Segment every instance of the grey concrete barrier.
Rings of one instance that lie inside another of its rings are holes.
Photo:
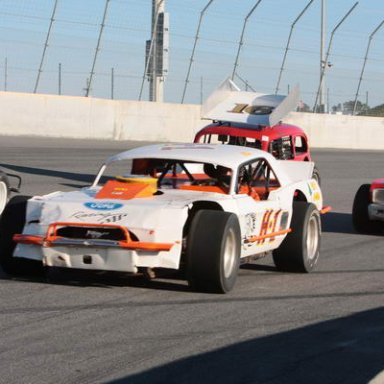
[[[193,105],[122,100],[109,100],[94,98],[8,92],[0,92],[0,135],[42,136],[46,137],[119,140],[166,141],[191,142],[196,132],[210,122],[200,118],[201,105]],[[374,149],[384,149],[384,118],[304,113],[291,112],[284,121],[303,128],[308,135],[312,147],[327,148]]]

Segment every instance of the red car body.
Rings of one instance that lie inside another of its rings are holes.
[[[370,190],[371,194],[375,189],[384,189],[384,178],[378,178],[380,179],[376,179],[371,183]]]
[[[304,161],[312,161],[309,148],[307,136],[302,129],[296,126],[282,123],[276,125],[272,127],[266,126],[257,126],[243,123],[225,122],[217,122],[209,125],[200,130],[196,135],[194,141],[196,143],[200,143],[220,142],[224,144],[244,145],[261,149],[271,153],[278,159]]]

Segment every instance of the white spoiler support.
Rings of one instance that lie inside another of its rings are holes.
[[[239,87],[228,77],[208,98],[202,106],[202,118],[218,121],[225,121],[266,126],[273,126],[277,124],[290,112],[296,108],[299,101],[299,87],[295,86],[293,90],[287,95],[264,94],[255,92],[241,91]]]

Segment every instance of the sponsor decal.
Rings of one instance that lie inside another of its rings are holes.
[[[126,217],[129,215],[126,213],[90,213],[82,211],[81,211],[73,213],[70,217],[71,217],[83,222],[89,222],[91,218],[91,220],[101,224],[116,223],[121,221]]]
[[[317,182],[313,181],[310,181],[310,185],[313,190],[314,190],[318,189],[318,185]]]
[[[319,192],[315,192],[313,197],[314,201],[318,201],[321,200],[321,196]]]
[[[123,204],[119,203],[109,202],[87,202],[83,204],[86,207],[93,210],[105,211],[110,210],[115,210],[120,208],[123,207]]]
[[[104,236],[109,234],[109,232],[101,232],[94,230],[87,230],[86,235],[85,235],[87,238],[98,239]]]
[[[259,245],[263,245],[268,242],[270,243],[275,241],[275,236],[272,235],[277,231],[279,219],[281,216],[280,226],[280,230],[285,229],[281,226],[287,226],[288,212],[280,210],[275,210],[269,209],[264,212],[261,222],[259,233],[254,236],[250,236],[249,234],[246,234],[245,243],[250,243]],[[246,231],[254,229],[256,231],[256,215],[254,216],[246,215]],[[261,238],[263,236],[267,237]]]
[[[253,234],[256,229],[256,222],[257,217],[256,213],[250,213],[245,215],[246,232],[246,236],[249,236]]]

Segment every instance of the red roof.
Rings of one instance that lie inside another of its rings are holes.
[[[219,134],[252,138],[261,140],[261,136],[268,136],[271,141],[286,136],[294,135],[295,136],[300,135],[306,137],[306,135],[302,129],[296,126],[288,124],[279,124],[272,127],[244,125],[236,123],[214,123],[205,127],[198,132],[195,137],[195,142],[198,142],[203,135],[212,134]]]

